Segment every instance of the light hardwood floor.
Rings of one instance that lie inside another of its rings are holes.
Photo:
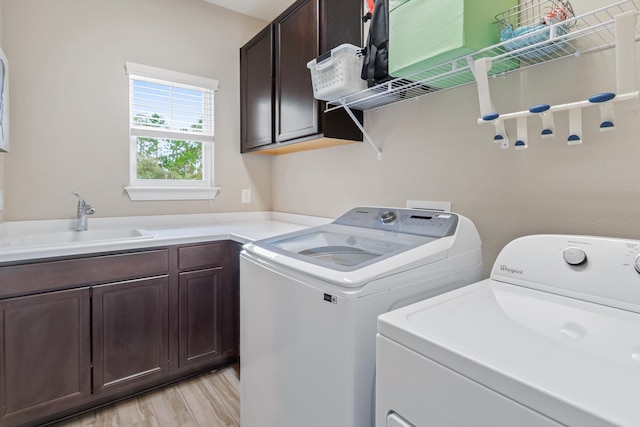
[[[238,364],[198,376],[158,390],[122,402],[54,425],[57,427],[105,427],[109,426],[166,427],[186,426],[191,427],[215,427],[240,426],[239,417],[239,368]]]

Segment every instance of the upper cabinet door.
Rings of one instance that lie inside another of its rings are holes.
[[[317,0],[308,0],[296,3],[296,7],[290,9],[276,20],[274,24],[275,42],[275,72],[276,80],[275,87],[276,115],[275,137],[277,142],[282,142],[313,135],[320,133],[320,103],[314,98],[310,73],[306,66],[307,62],[319,56],[318,9]]]
[[[273,92],[273,49],[272,27],[269,25],[244,46],[240,49],[241,85],[241,131],[242,151],[274,143],[273,126],[273,111],[274,107]]]
[[[362,0],[297,0],[267,27],[241,48],[241,152],[261,151],[270,155],[331,146],[363,140],[362,132],[345,111],[338,109],[325,113],[325,103],[314,98],[310,71],[305,64],[344,42],[362,46]],[[362,122],[362,112],[354,111],[355,116]]]

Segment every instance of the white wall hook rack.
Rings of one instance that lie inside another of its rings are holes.
[[[513,146],[517,149],[526,149],[528,146],[528,133],[526,117],[517,117],[517,138]]]
[[[582,143],[582,128],[581,109],[595,105],[599,105],[601,118],[599,127],[601,131],[608,131],[614,129],[615,125],[614,102],[638,99],[639,93],[635,87],[636,82],[635,69],[635,47],[637,16],[637,10],[630,10],[615,15],[616,68],[617,94],[608,92],[594,95],[587,100],[551,106],[547,104],[536,105],[527,110],[504,114],[497,113],[491,100],[488,82],[488,77],[492,64],[492,58],[486,57],[476,59],[473,70],[476,79],[480,106],[481,116],[478,120],[478,124],[489,123],[494,124],[495,130],[494,141],[507,141],[502,143],[502,148],[509,148],[508,137],[505,131],[504,121],[513,119],[517,120],[517,138],[514,144],[515,149],[527,148],[527,117],[534,115],[540,116],[542,123],[541,138],[546,138],[555,136],[553,113],[565,110],[569,110],[570,133],[567,139],[568,144],[573,145]],[[528,56],[531,49],[549,49],[549,39],[526,47]],[[570,32],[557,38],[570,37]],[[561,40],[555,40],[554,43],[566,43]]]
[[[582,109],[573,109],[569,111],[569,135],[567,139],[567,145],[578,145],[582,143]]]
[[[547,104],[541,104],[532,107],[528,110],[532,113],[536,113],[541,117],[542,125],[541,138],[549,138],[555,136],[555,128],[553,116],[553,112],[549,111],[551,106]]]

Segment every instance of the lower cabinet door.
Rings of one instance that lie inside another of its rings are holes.
[[[98,395],[107,392],[133,388],[159,379],[169,373],[168,326],[169,309],[167,276],[155,277],[97,286],[93,287],[93,311],[94,393]]]
[[[44,417],[81,403],[91,397],[90,312],[90,293],[88,287],[74,290],[53,292],[39,295],[11,298],[0,302],[0,426],[23,425],[33,418]]]
[[[179,369],[183,369],[213,361],[222,356],[221,350],[220,315],[221,310],[222,268],[212,268],[201,270],[181,273],[179,279]]]

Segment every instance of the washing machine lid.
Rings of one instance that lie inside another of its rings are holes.
[[[347,287],[358,287],[375,278],[391,275],[399,271],[445,259],[453,243],[460,218],[457,214],[409,209],[360,207],[353,209],[331,223],[249,243],[243,247],[246,251],[263,260]],[[480,238],[468,238],[464,241],[470,246],[469,251],[480,248]]]
[[[495,281],[487,280],[381,315],[378,322],[379,333],[474,380],[531,408],[569,425],[601,425],[605,423],[624,426],[640,426],[640,314]]]
[[[435,239],[427,237],[401,234],[393,235],[378,234],[357,229],[330,227],[324,226],[314,230],[295,233],[270,240],[265,245],[282,253],[313,264],[323,265],[341,271],[350,271],[372,263],[382,258],[389,257]]]

